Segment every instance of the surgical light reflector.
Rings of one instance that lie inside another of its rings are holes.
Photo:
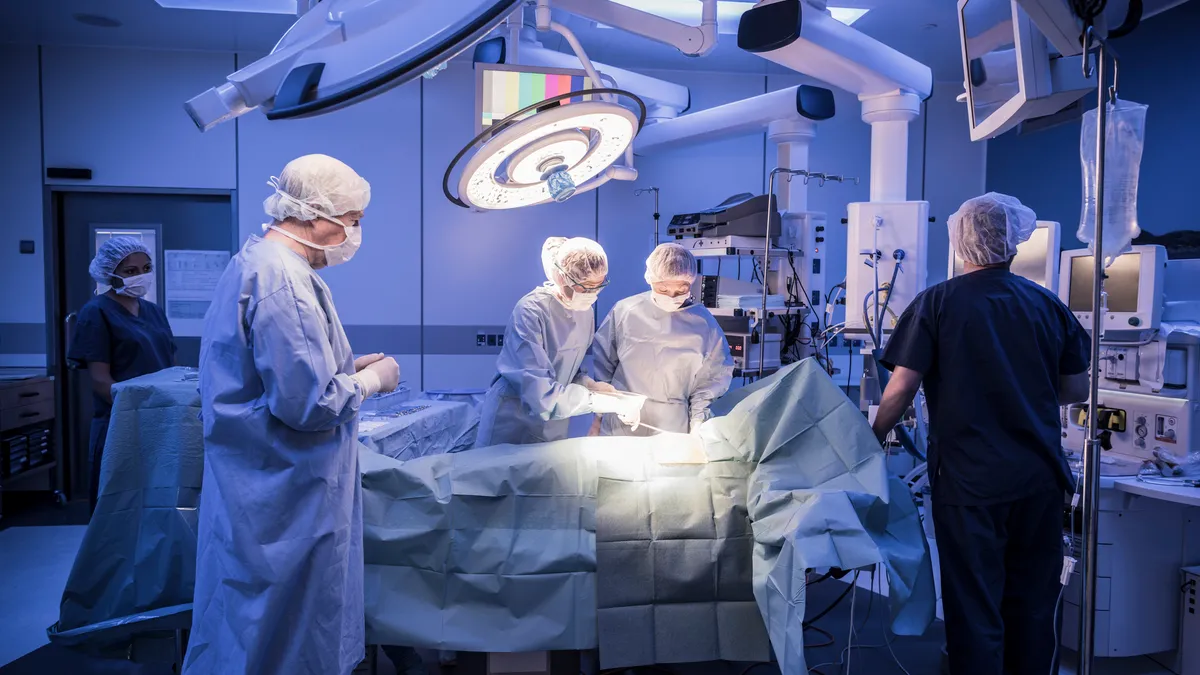
[[[611,100],[593,100],[560,105],[561,101],[579,97],[582,92],[567,92],[524,108],[489,126],[457,154],[444,175],[443,190],[449,200],[460,206],[482,210],[510,209],[553,201],[564,201],[574,194],[598,186],[606,177],[600,175],[624,154],[644,121],[645,107],[641,100],[622,90],[602,88],[590,91],[598,95],[615,94],[633,99],[639,110],[638,114]],[[449,192],[450,177],[456,165],[476,146],[478,150],[465,164],[458,182],[458,197]]]

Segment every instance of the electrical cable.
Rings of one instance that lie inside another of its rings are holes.
[[[805,626],[803,630],[809,630],[817,632],[821,634],[827,638],[827,642],[819,644],[805,644],[805,648],[822,648],[831,646],[835,643],[835,639],[833,635],[827,631],[817,626]]]
[[[851,585],[835,600],[827,607],[815,616],[803,622],[802,626],[806,627],[812,625],[824,617],[843,601],[853,590],[853,585]]]

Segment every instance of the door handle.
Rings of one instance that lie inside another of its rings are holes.
[[[70,344],[72,336],[72,327],[77,317],[77,312],[71,312],[64,318],[64,338],[62,347],[64,362],[66,362],[66,354]]]

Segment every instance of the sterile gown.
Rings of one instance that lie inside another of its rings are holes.
[[[184,670],[187,675],[349,674],[364,656],[364,615],[361,492],[357,448],[357,415],[363,396],[352,377],[353,356],[327,286],[302,257],[279,243],[251,237],[225,270],[205,320],[200,357],[200,384],[205,450],[192,630]]]
[[[483,401],[476,448],[504,444],[531,444],[568,438],[568,418],[591,412],[587,375],[580,370],[594,334],[595,320],[593,310],[577,311],[569,310],[555,297],[553,287],[547,284],[532,290],[517,303],[505,332],[505,343],[497,362],[497,374]]]
[[[651,291],[618,301],[598,329],[592,350],[596,380],[613,384],[616,389],[647,396],[640,421],[663,430],[685,433],[708,418],[709,404],[728,390],[732,379],[733,363],[725,335],[708,309],[696,302],[673,313],[653,304]],[[613,415],[604,415],[601,424],[602,435],[650,435],[657,433],[643,427],[633,431]]]

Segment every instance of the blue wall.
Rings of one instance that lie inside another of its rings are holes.
[[[1200,133],[1196,125],[1196,110],[1200,109],[1200,53],[1194,46],[1196,27],[1200,26],[1200,2],[1190,2],[1144,22],[1137,31],[1113,43],[1121,57],[1120,92],[1122,98],[1149,105],[1145,146],[1140,172],[1138,220],[1142,230],[1156,234],[1200,228],[1200,217],[1190,202],[1197,189],[1195,162],[1200,155]],[[1022,136],[1010,133],[988,142],[986,182],[988,189],[1016,196],[1036,211],[1040,218],[1063,223],[1063,248],[1075,248],[1083,246],[1073,236],[1079,224],[1082,194],[1079,150],[1080,124],[1076,122],[1038,133]],[[1087,100],[1095,102],[1094,93]]]

